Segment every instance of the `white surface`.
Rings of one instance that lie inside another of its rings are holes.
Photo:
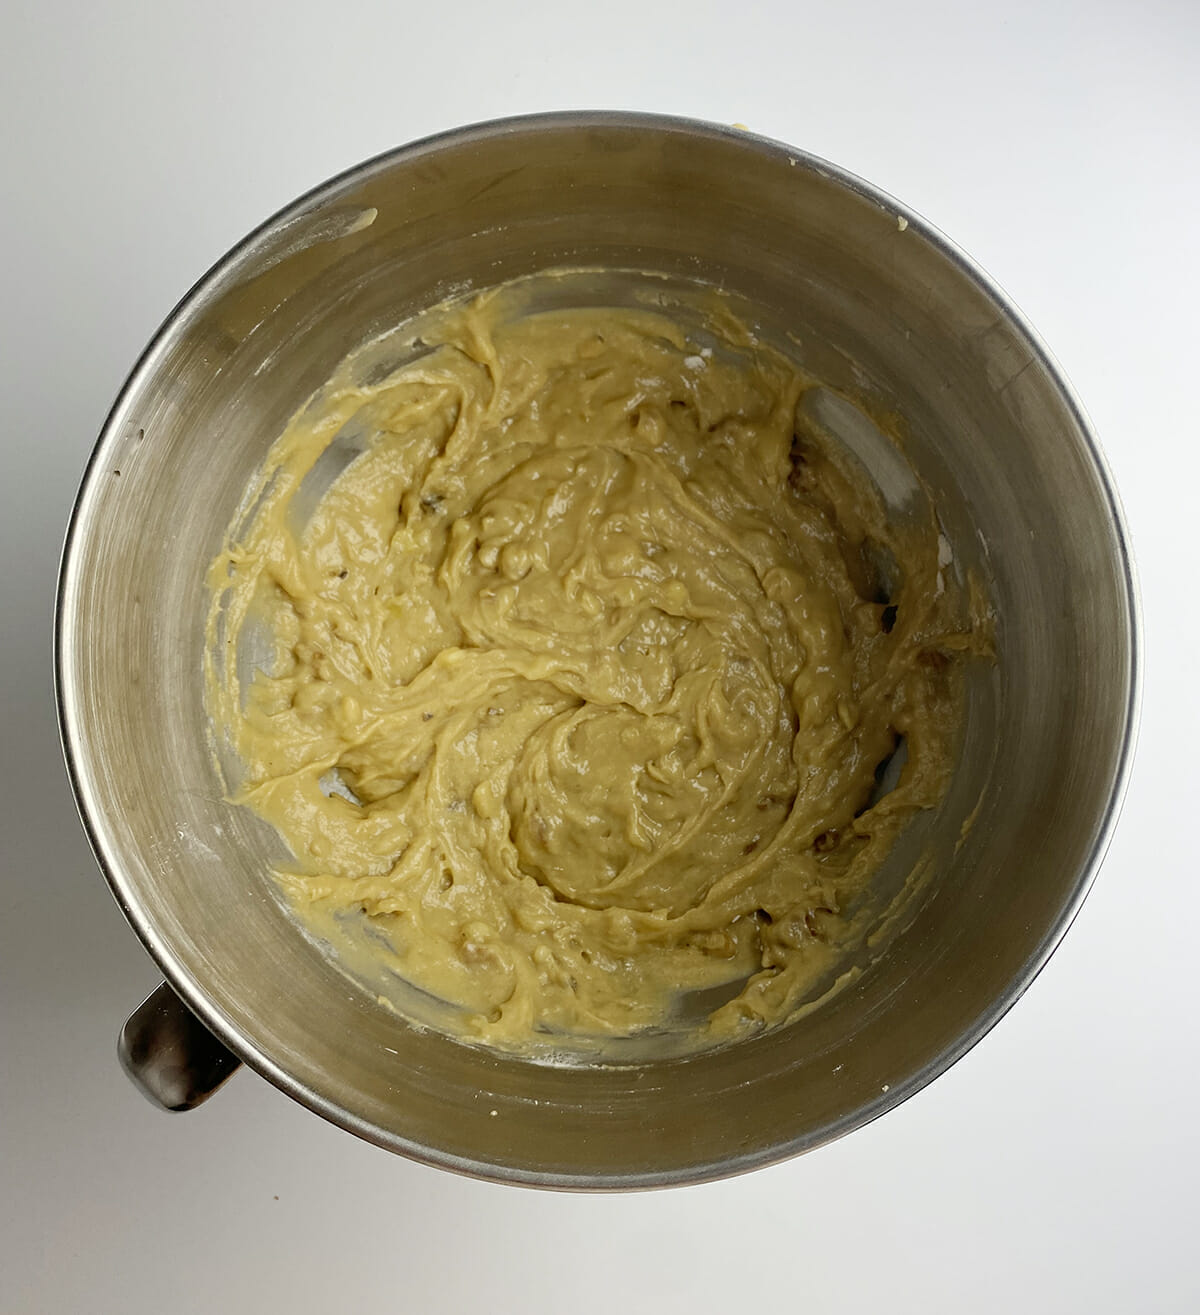
[[[1194,823],[1198,698],[1196,354],[1200,10],[1192,0],[969,3],[605,3],[63,4],[5,7],[0,290],[3,454],[3,790],[0,1309],[5,1312],[616,1311],[1186,1312],[1200,1307],[1195,1257],[1198,1047],[1195,930],[1200,918]],[[96,872],[73,811],[54,733],[48,629],[59,540],[82,466],[111,398],[150,332],[194,278],[259,219],[327,175],[394,144],[459,123],[520,111],[572,107],[639,107],[744,123],[838,161],[923,211],[993,272],[1046,336],[1090,407],[1126,502],[1140,561],[1146,616],[1146,697],[1139,759],[1122,824],[1099,882],[1062,949],[1016,1010],[950,1074],[880,1122],[804,1159],[721,1185],[641,1196],[580,1199],[484,1185],[406,1163],[337,1131],[246,1072],[196,1114],[167,1118],[141,1101],[116,1067],[117,1025],[157,978]]]

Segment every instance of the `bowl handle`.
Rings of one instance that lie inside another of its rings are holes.
[[[223,1084],[242,1062],[189,1010],[169,984],[163,982],[130,1016],[121,1031],[117,1050],[123,1068],[137,1087],[155,1104],[169,1111],[187,1111],[201,1104]]]

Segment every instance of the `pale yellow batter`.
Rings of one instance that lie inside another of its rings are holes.
[[[423,330],[430,351],[380,380],[355,382],[350,366],[295,418],[271,451],[250,513],[211,568],[209,698],[215,726],[245,767],[235,797],[276,826],[297,860],[279,879],[300,909],[363,910],[385,934],[405,979],[462,1009],[467,1032],[504,1046],[668,1028],[688,993],[729,984],[728,998],[696,1032],[699,1042],[787,1018],[836,959],[843,918],[914,811],[936,805],[948,781],[960,718],[962,654],[984,646],[970,631],[961,595],[941,570],[933,511],[902,532],[890,526],[871,482],[797,421],[797,402],[811,381],[729,318],[703,349],[669,318],[646,311],[591,309],[513,317],[506,296],[493,294],[435,316]],[[233,656],[253,631],[269,633],[272,653],[243,689]],[[875,774],[903,736],[909,755],[897,787],[880,799]]]

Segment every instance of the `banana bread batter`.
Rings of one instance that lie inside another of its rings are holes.
[[[439,311],[423,328],[424,354],[374,379],[349,365],[296,416],[272,449],[245,516],[210,569],[208,693],[215,728],[244,766],[233,795],[275,826],[296,858],[279,879],[298,910],[363,910],[407,981],[460,1009],[466,1034],[508,1047],[669,1027],[687,993],[729,987],[696,1036],[713,1040],[790,1017],[836,958],[847,915],[909,818],[937,803],[949,778],[961,715],[963,654],[981,647],[945,562],[931,509],[896,529],[864,472],[796,418],[809,379],[725,313],[703,347],[671,318],[650,310],[582,309],[514,315],[503,289]],[[902,741],[908,756],[895,788],[880,797],[879,770]],[[269,635],[270,653],[242,680],[251,634]]]

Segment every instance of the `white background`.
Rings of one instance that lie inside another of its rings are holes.
[[[1192,0],[826,3],[632,0],[384,3],[8,3],[0,11],[0,320],[2,809],[0,1311],[11,1312],[605,1311],[1182,1312],[1200,1309],[1197,1221],[1197,803],[1197,350],[1200,7]],[[724,1184],[640,1196],[570,1197],[479,1184],[404,1162],[336,1130],[245,1071],[202,1111],[170,1118],[145,1104],[117,1069],[117,1025],[158,979],[96,871],[74,814],[55,736],[49,642],[56,555],[78,477],[111,398],[152,330],[190,283],[252,225],[327,175],[398,143],[468,121],[543,108],[646,108],[743,123],[840,162],[925,213],[985,265],[1034,320],[1081,391],[1106,446],[1131,519],[1146,608],[1146,691],[1140,753],[1123,821],[1097,886],[1061,950],[1016,1010],[955,1069],[882,1121],[806,1158]]]

